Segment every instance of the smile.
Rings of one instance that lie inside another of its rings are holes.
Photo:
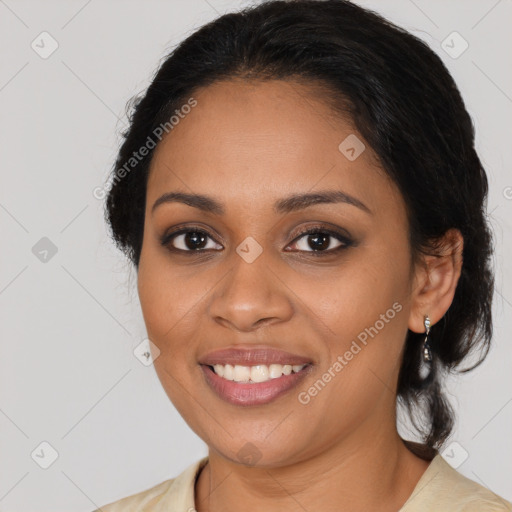
[[[267,404],[291,392],[308,375],[313,365],[309,364],[296,365],[278,364],[247,366],[214,364],[216,365],[200,365],[209,388],[222,400],[230,404],[240,406],[254,406]]]
[[[298,365],[278,364],[248,366],[225,364],[227,365],[216,364],[211,367],[216,375],[226,380],[241,383],[258,383],[265,382],[287,375],[300,372],[307,364]]]

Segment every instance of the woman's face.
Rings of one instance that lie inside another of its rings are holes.
[[[394,429],[396,383],[411,306],[411,261],[405,205],[396,187],[376,165],[370,148],[349,124],[335,116],[312,90],[298,83],[278,81],[254,82],[218,82],[194,94],[197,104],[156,147],[148,182],[143,245],[138,274],[138,289],[149,338],[161,351],[154,364],[164,389],[188,424],[215,452],[231,460],[271,467],[300,461],[350,440],[357,444],[381,438]],[[170,192],[191,195],[170,197],[154,203]],[[302,234],[314,228],[317,234]]]

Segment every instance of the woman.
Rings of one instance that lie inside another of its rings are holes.
[[[453,414],[441,388],[444,371],[462,367],[472,349],[488,350],[492,332],[491,303],[494,279],[490,269],[491,237],[485,218],[487,177],[474,148],[474,129],[457,87],[439,58],[421,41],[372,12],[342,0],[275,1],[221,17],[189,36],[164,62],[144,96],[137,103],[114,169],[106,209],[114,239],[137,268],[139,295],[157,374],[168,396],[192,429],[208,444],[209,454],[176,478],[103,507],[103,511],[273,511],[398,511],[512,510],[511,504],[453,470],[438,453],[452,430]],[[423,443],[403,440],[397,430],[397,403],[409,412]]]

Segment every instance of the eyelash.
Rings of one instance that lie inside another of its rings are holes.
[[[353,241],[345,235],[322,226],[316,226],[300,232],[293,240],[292,244],[299,240],[307,235],[311,235],[320,234],[327,235],[339,241],[343,244],[333,249],[318,251],[313,250],[309,251],[286,251],[289,252],[304,252],[316,257],[330,256],[354,245]],[[167,248],[171,252],[176,253],[194,255],[213,250],[211,249],[195,249],[188,250],[178,249],[170,246],[170,242],[176,237],[182,234],[193,233],[198,233],[207,237],[213,240],[213,238],[208,232],[201,228],[193,226],[189,226],[163,235],[161,239],[161,244]]]

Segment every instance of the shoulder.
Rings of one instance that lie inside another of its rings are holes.
[[[442,456],[438,454],[434,458],[416,486],[412,494],[399,512],[426,512],[430,511],[445,512],[512,512],[512,504],[478,483],[464,476],[447,463]]]
[[[176,479],[169,479],[148,489],[126,497],[114,502],[102,506],[93,512],[141,512],[152,509],[168,492],[171,488]]]
[[[170,510],[181,510],[185,511],[194,509],[194,491],[195,481],[202,468],[206,465],[207,456],[186,468],[178,477],[164,481],[150,488],[123,498],[100,507],[93,512],[167,512]]]

